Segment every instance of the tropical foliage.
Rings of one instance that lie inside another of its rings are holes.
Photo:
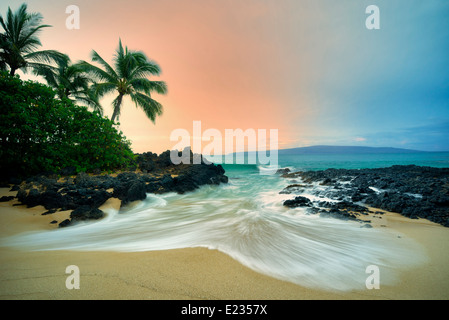
[[[0,16],[0,24],[4,30],[0,35],[0,69],[5,71],[9,67],[10,74],[14,75],[17,70],[21,69],[26,72],[27,69],[42,68],[48,67],[49,63],[68,61],[68,56],[55,50],[36,50],[42,45],[39,39],[39,34],[43,29],[51,26],[42,24],[43,16],[39,13],[27,13],[27,4],[22,4],[15,13],[9,7],[6,17]]]
[[[95,78],[98,82],[93,87],[97,95],[101,97],[109,93],[113,93],[117,94],[113,102],[113,114],[110,120],[115,121],[121,115],[121,109],[124,97],[129,96],[134,103],[143,110],[148,118],[154,123],[157,116],[161,115],[164,107],[150,96],[153,91],[164,95],[167,91],[167,87],[164,81],[153,81],[148,79],[148,77],[160,74],[161,70],[157,63],[148,59],[144,53],[139,51],[130,51],[127,47],[123,47],[121,40],[119,40],[119,45],[114,58],[114,63],[113,67],[106,62],[94,49],[91,55],[92,61],[97,63],[102,67],[99,67],[84,61],[79,64],[83,69]]]
[[[98,96],[95,93],[91,86],[92,80],[82,69],[79,65],[70,63],[70,61],[59,61],[56,67],[48,67],[36,68],[34,71],[35,74],[41,76],[46,80],[47,84],[57,91],[57,95],[60,99],[67,98],[82,103],[82,104],[93,108],[93,110],[103,114],[103,109],[99,102]]]
[[[14,13],[9,7],[6,16],[0,16],[1,33],[0,41],[0,174],[25,176],[48,171],[57,172],[66,167],[75,167],[76,171],[111,170],[125,167],[134,163],[134,155],[131,150],[130,143],[115,126],[122,109],[124,97],[129,97],[153,121],[162,114],[163,108],[161,104],[152,98],[152,93],[166,94],[167,90],[166,82],[149,80],[150,76],[159,76],[161,69],[157,63],[148,59],[144,52],[128,50],[120,41],[111,67],[96,51],[92,51],[92,61],[96,65],[83,61],[74,64],[67,55],[55,50],[39,50],[42,45],[39,36],[41,31],[51,26],[42,23],[43,18],[40,13],[29,13],[27,5],[23,3]],[[98,100],[111,92],[116,94],[113,104],[113,113],[110,120],[102,116],[102,108]],[[22,81],[16,73],[17,69],[26,72],[30,69],[36,75],[44,78],[48,85],[32,81]],[[79,106],[74,103],[80,103],[93,108],[94,112],[89,112],[86,107]]]
[[[130,147],[130,143],[115,127],[113,122],[97,113],[88,111],[86,107],[75,106],[69,99],[55,99],[56,91],[46,85],[31,81],[23,82],[18,76],[11,76],[6,72],[1,72],[0,78],[0,168],[8,168],[8,173],[21,176],[25,176],[49,171],[56,172],[66,167],[75,167],[77,171],[111,170],[125,167],[133,161],[134,156]]]

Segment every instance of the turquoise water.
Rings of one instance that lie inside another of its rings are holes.
[[[412,153],[390,154],[317,154],[295,155],[283,155],[279,156],[279,163],[280,167],[293,167],[299,170],[322,170],[330,168],[343,169],[381,168],[396,165],[412,165],[438,167],[449,167],[449,152],[431,152],[427,153]]]
[[[403,270],[415,267],[426,261],[427,257],[424,250],[414,241],[389,228],[361,228],[358,222],[326,218],[309,214],[306,208],[289,209],[283,206],[284,201],[294,196],[278,192],[294,181],[272,174],[271,168],[255,165],[223,165],[229,178],[229,184],[204,186],[193,192],[181,195],[174,193],[160,195],[148,194],[148,198],[135,206],[126,208],[119,212],[111,209],[106,211],[106,218],[93,222],[84,222],[70,227],[48,231],[31,232],[0,239],[0,245],[21,248],[25,250],[139,251],[165,250],[192,247],[203,247],[221,251],[248,267],[263,274],[304,286],[329,290],[365,290],[366,268],[371,265],[379,266],[382,276],[381,285],[396,283]],[[295,170],[311,170],[332,168],[367,168],[387,166],[397,164],[416,164],[438,166],[447,166],[449,153],[441,154],[424,154],[390,155],[331,155],[283,156],[280,160],[280,167],[290,167]],[[317,184],[316,188],[325,188]]]

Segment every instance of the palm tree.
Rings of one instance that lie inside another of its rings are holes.
[[[163,111],[163,106],[151,97],[151,93],[155,91],[160,94],[165,94],[167,91],[167,87],[164,81],[152,81],[147,78],[153,75],[159,75],[161,71],[157,63],[148,59],[146,55],[139,51],[130,51],[127,47],[123,48],[121,40],[119,40],[119,46],[113,60],[114,64],[114,68],[105,61],[97,52],[93,50],[91,56],[92,61],[100,64],[102,68],[93,65],[82,60],[79,65],[81,65],[85,71],[93,75],[98,81],[93,87],[99,97],[109,93],[116,92],[117,96],[113,101],[113,114],[111,118],[113,122],[120,116],[123,98],[128,95],[134,103],[143,110],[148,118],[154,123],[157,116],[161,115]]]
[[[36,51],[42,45],[38,36],[42,29],[51,26],[41,24],[43,18],[40,13],[27,13],[27,4],[23,3],[17,11],[13,13],[9,6],[5,20],[2,15],[0,18],[0,24],[4,30],[0,35],[0,68],[5,70],[8,65],[12,76],[18,69],[37,68],[37,67],[44,68],[47,63],[57,62],[61,61],[68,60],[67,56],[55,50],[46,50]]]
[[[73,64],[69,61],[59,61],[56,67],[51,67],[35,68],[34,73],[39,76],[41,76],[46,80],[47,84],[55,89],[59,98],[61,99],[66,98],[71,99],[72,97],[97,111],[101,114],[103,114],[103,110],[100,104],[97,96],[91,86],[90,86],[93,81],[84,71],[82,67],[77,64]]]

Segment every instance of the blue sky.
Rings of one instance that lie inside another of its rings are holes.
[[[359,1],[357,6],[354,1],[342,1],[340,9],[323,0],[319,2],[328,23],[327,28],[320,27],[315,32],[315,36],[326,40],[313,49],[320,56],[321,52],[327,52],[326,56],[321,58],[318,68],[322,75],[307,91],[315,93],[316,100],[314,107],[318,110],[313,117],[305,120],[310,133],[310,144],[341,144],[400,147],[432,151],[449,151],[449,1]],[[361,21],[357,17],[368,4],[377,4],[380,10],[380,30],[368,30],[359,25]],[[335,39],[335,45],[329,45],[331,34]]]

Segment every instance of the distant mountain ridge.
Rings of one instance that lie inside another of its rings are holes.
[[[287,149],[282,149],[278,150],[278,154],[282,155],[297,154],[340,154],[344,153],[351,154],[384,154],[407,153],[425,153],[425,151],[398,148],[386,147],[376,147],[354,146],[336,146],[318,145],[316,146],[302,147]]]

